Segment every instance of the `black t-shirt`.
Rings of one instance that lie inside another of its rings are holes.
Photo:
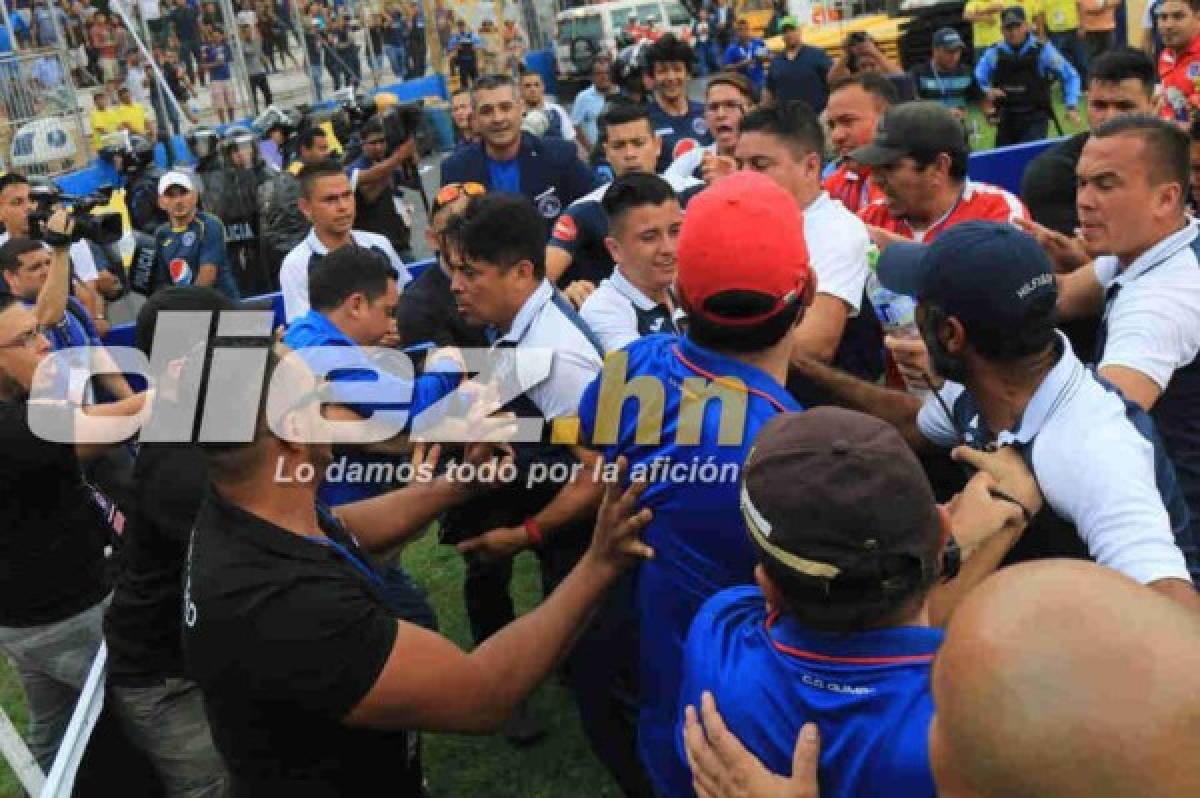
[[[28,426],[26,402],[0,401],[0,531],[0,626],[25,627],[61,621],[97,604],[109,592],[104,548],[111,534],[89,486],[84,482],[73,445],[48,442],[34,435]]]
[[[111,604],[105,616],[104,631],[109,650],[108,683],[125,686],[144,686],[184,674],[181,641],[182,574],[190,533],[208,484],[204,454],[193,445],[148,444],[141,446],[134,469],[135,505],[125,528],[121,567]]]
[[[348,727],[340,722],[372,688],[391,652],[398,626],[377,586],[378,574],[352,540],[333,522],[323,517],[322,529],[357,558],[357,565],[332,547],[284,530],[232,505],[210,490],[200,509],[185,570],[183,647],[187,674],[201,686],[214,740],[230,770],[236,795],[336,796],[362,794],[419,795],[419,777],[406,767],[407,733]]]
[[[1079,224],[1076,206],[1076,167],[1083,148],[1090,135],[1084,131],[1042,152],[1027,165],[1021,182],[1021,197],[1035,221],[1065,235],[1073,236]]]

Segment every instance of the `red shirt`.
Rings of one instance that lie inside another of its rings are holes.
[[[858,213],[872,202],[883,199],[884,195],[870,179],[870,167],[846,161],[825,179],[823,187],[833,199],[840,200],[851,213]]]
[[[858,213],[863,222],[919,242],[929,242],[951,225],[967,221],[1011,222],[1017,218],[1030,219],[1028,211],[1016,196],[998,186],[966,180],[963,192],[957,203],[945,215],[924,231],[914,231],[905,219],[893,219],[883,198],[875,200]]]
[[[1188,107],[1200,107],[1200,91],[1197,84],[1200,79],[1200,35],[1193,38],[1183,53],[1178,53],[1168,48],[1163,51],[1158,60],[1158,72],[1167,101],[1159,113],[1163,118],[1184,121],[1189,120]]]

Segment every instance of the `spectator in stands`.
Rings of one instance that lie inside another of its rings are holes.
[[[139,53],[135,52],[125,58],[126,67],[124,80],[121,85],[129,90],[130,95],[134,102],[146,106],[149,100],[149,83],[147,71],[142,65]]]
[[[427,54],[425,17],[421,4],[414,2],[408,2],[405,7],[409,22],[409,38],[408,53],[410,61],[410,69],[406,76],[409,80],[425,76],[426,70],[426,54]],[[507,46],[516,46],[507,36],[505,40]],[[519,60],[523,60],[524,52],[522,51]],[[521,33],[514,29],[516,34]]]
[[[599,143],[597,122],[606,105],[618,92],[618,88],[614,85],[611,74],[612,59],[597,56],[593,61],[591,71],[592,85],[580,92],[576,97],[572,106],[571,119],[576,131],[576,138],[583,153],[590,153]]]
[[[399,7],[390,5],[383,11],[383,18],[386,25],[386,32],[384,40],[384,51],[395,79],[400,80],[406,79],[409,34],[407,17]]]
[[[1160,91],[1165,99],[1159,112],[1165,118],[1187,124],[1200,106],[1200,93],[1197,89],[1193,74],[1198,69],[1194,65],[1200,61],[1200,0],[1160,0],[1155,7],[1155,14],[1164,47],[1158,59],[1158,72],[1162,86]]]
[[[1200,780],[1196,759],[1187,754],[1192,733],[1177,731],[1195,723],[1195,696],[1187,692],[1188,674],[1162,676],[1163,691],[1147,697],[1140,681],[1146,661],[1186,668],[1196,655],[1196,617],[1106,569],[1075,561],[1028,563],[1002,570],[968,595],[950,623],[932,671],[932,691],[937,710],[930,725],[929,753],[939,795],[999,798],[1016,795],[1043,796],[1087,795],[1091,798],[1120,798],[1133,794],[1167,798],[1191,796]],[[700,793],[711,798],[767,798],[817,795],[819,734],[814,723],[797,741],[792,778],[773,776],[728,732],[710,698],[704,704],[702,730],[694,712],[688,714],[687,748]],[[1042,767],[1047,749],[1060,750],[1063,739],[1074,740],[1067,756],[1085,767]],[[1047,696],[1053,696],[1053,711],[1047,711]],[[1074,735],[1082,727],[1093,732]],[[1150,784],[1145,774],[1157,774]]]
[[[218,28],[210,34],[209,43],[203,50],[203,68],[209,79],[210,99],[220,124],[231,124],[235,118],[235,99],[230,67],[233,53],[225,40],[225,32]]]
[[[155,232],[155,255],[154,282],[156,287],[175,286],[211,286],[233,300],[240,298],[227,253],[225,229],[220,219],[211,214],[197,209],[198,195],[188,175],[182,172],[172,171],[163,175],[158,182],[159,204],[170,220]]]
[[[973,63],[978,64],[985,51],[1000,41],[1002,37],[1000,22],[1000,15],[1006,6],[1004,0],[968,0],[963,9],[963,18],[972,24]]]
[[[453,271],[462,268],[460,251],[448,243],[444,233],[452,221],[464,211],[470,197],[485,193],[486,189],[479,183],[451,184],[444,185],[435,195],[431,206],[430,221],[425,233],[427,243],[437,260],[412,282],[401,295],[397,309],[398,332],[401,346],[408,347],[428,342],[441,346],[456,346],[470,348],[484,347],[488,344],[483,328],[469,323],[460,314],[450,288],[450,277]]]
[[[1111,2],[1107,0],[1084,0],[1080,5],[1081,20],[1084,33],[1084,42],[1089,61],[1116,46],[1116,12],[1122,0]]]
[[[348,177],[335,161],[327,160],[304,165],[299,175],[299,210],[311,225],[309,232],[283,260],[279,276],[284,301],[285,315],[289,324],[310,310],[308,276],[313,264],[340,247],[351,244],[374,250],[390,264],[401,288],[410,280],[407,269],[387,238],[378,234],[352,229],[356,213],[355,194]]]
[[[132,483],[136,496],[123,532],[122,563],[110,605],[104,615],[104,636],[108,649],[106,684],[110,700],[131,741],[151,759],[167,795],[222,795],[227,788],[225,767],[213,743],[198,686],[184,676],[181,637],[182,574],[190,533],[208,483],[203,451],[191,444],[142,442],[138,449]],[[235,309],[235,304],[214,289],[189,286],[163,289],[150,298],[138,314],[134,345],[148,358],[153,354],[163,362],[183,357],[197,339],[176,340],[165,329],[163,338],[156,338],[160,312],[203,312],[211,315],[210,322],[200,324],[200,337],[214,337],[221,312]],[[183,410],[160,391],[155,402],[156,416]]]
[[[1088,64],[1090,60],[1080,22],[1081,14],[1086,0],[1043,0],[1043,11],[1045,26],[1045,35],[1054,46],[1071,64],[1079,75],[1082,84],[1087,85]],[[1091,0],[1100,5],[1108,0]]]
[[[1079,227],[1076,199],[1076,167],[1091,133],[1086,130],[1044,151],[1028,164],[1023,175],[1021,196],[1035,222],[1067,238],[1074,238]],[[1095,129],[1119,114],[1152,114],[1155,85],[1155,66],[1143,52],[1129,48],[1119,48],[1102,53],[1090,64],[1087,99],[1089,129]],[[1062,326],[1078,356],[1085,362],[1094,362],[1094,349],[1099,318],[1066,320]]]
[[[524,107],[526,113],[538,111],[546,115],[548,126],[543,136],[551,138],[562,139],[573,142],[575,138],[575,129],[569,113],[560,105],[546,99],[544,83],[540,74],[534,71],[525,69],[520,72],[520,89]]]
[[[980,93],[974,82],[970,67],[962,62],[962,55],[966,45],[957,31],[950,27],[944,27],[934,33],[931,44],[931,57],[929,61],[913,67],[909,72],[918,99],[937,101],[949,108],[961,120],[966,121],[968,102],[979,99]]]
[[[106,88],[102,88],[93,95],[94,107],[89,116],[90,126],[92,130],[93,147],[99,151],[104,135],[117,132],[121,127],[118,109],[109,106],[110,96]]]
[[[1197,237],[1197,224],[1186,216],[1186,195],[1190,177],[1188,135],[1172,123],[1146,116],[1122,115],[1093,130],[1077,164],[1077,200],[1083,243],[1082,252],[1073,240],[1053,234],[1038,236],[1055,258],[1060,272],[1060,312],[1064,318],[1102,318],[1095,352],[1099,375],[1151,414],[1175,469],[1192,515],[1193,535],[1200,527],[1200,416],[1193,412],[1200,389],[1200,264],[1193,246]]]
[[[255,114],[259,113],[258,95],[262,93],[263,101],[261,108],[265,109],[272,104],[273,98],[267,75],[267,65],[263,51],[263,43],[255,35],[255,30],[254,26],[242,24],[240,28],[241,36],[241,46],[248,79],[250,86],[250,92]]]
[[[98,64],[101,71],[101,77],[104,83],[117,80],[119,64],[117,60],[117,46],[112,27],[107,14],[102,11],[98,11],[93,16],[88,36],[91,46],[96,50],[98,57]]]
[[[180,44],[179,52],[190,82],[204,85],[207,81],[207,76],[202,66],[201,36],[195,9],[184,0],[173,0],[173,6],[167,14]]]
[[[118,105],[114,109],[120,121],[121,127],[132,135],[147,136],[150,123],[145,106],[133,99],[130,90],[127,86],[123,85],[117,91]],[[153,135],[152,127],[149,131],[151,139]]]
[[[894,86],[881,76],[871,73],[848,77],[833,84],[826,114],[830,142],[838,157],[833,163],[834,169],[824,177],[824,186],[830,196],[841,201],[852,213],[859,213],[874,201],[882,199],[883,194],[871,178],[871,166],[853,161],[851,153],[870,144],[874,139],[879,122],[889,108],[898,101]]]
[[[705,120],[703,103],[689,100],[687,89],[694,57],[691,48],[672,34],[666,34],[650,47],[646,54],[649,74],[653,79],[653,95],[650,104],[650,118],[655,134],[663,141],[655,171],[664,171],[673,160],[691,149],[711,143],[712,137]]]
[[[950,228],[930,245],[891,243],[881,254],[877,274],[886,288],[918,299],[917,321],[935,373],[946,382],[927,399],[844,376],[815,363],[793,362],[805,376],[828,388],[841,402],[894,423],[914,448],[1016,445],[1027,459],[1050,509],[1034,519],[1005,562],[1054,557],[1088,558],[1119,571],[1188,606],[1200,607],[1189,573],[1196,555],[1182,492],[1170,473],[1171,463],[1144,411],[1093,377],[1056,329],[1056,291],[1053,265],[1030,236],[1004,223],[968,222]],[[928,370],[925,383],[935,385]]]
[[[714,26],[710,17],[710,9],[706,6],[702,6],[696,11],[696,16],[691,26],[692,45],[696,56],[696,73],[699,78],[719,70],[721,61],[716,40]]]
[[[864,31],[849,33],[844,43],[843,52],[834,62],[829,73],[829,81],[837,81],[853,75],[868,73],[877,73],[893,84],[900,101],[908,101],[914,98],[914,88],[908,75],[891,59],[881,50],[878,44],[870,34]]]
[[[471,90],[460,87],[451,94],[451,118],[454,126],[456,150],[480,140],[474,124],[471,96]]]
[[[797,21],[793,16],[784,16],[780,21],[780,28],[783,34],[784,50],[773,58],[769,64],[762,103],[784,105],[796,100],[803,100],[819,114],[824,110],[828,99],[828,77],[833,63],[824,49],[804,44]]]
[[[385,236],[402,260],[411,260],[411,240],[412,216],[407,208],[402,186],[416,148],[415,136],[411,136],[389,151],[387,137],[382,119],[378,117],[367,121],[361,130],[363,155],[345,168],[355,192],[355,228]]]
[[[608,234],[604,240],[616,264],[611,275],[602,281],[580,308],[580,315],[599,339],[605,352],[617,350],[645,335],[665,333],[678,335],[683,314],[672,294],[677,271],[677,245],[684,215],[674,191],[666,180],[650,173],[633,172],[617,178],[604,194],[602,205],[608,224]]]
[[[898,432],[884,421],[841,408],[817,408],[801,413],[777,415],[760,429],[743,471],[740,503],[756,556],[755,586],[736,586],[715,595],[699,610],[687,637],[680,708],[701,706],[701,695],[723,708],[726,726],[773,772],[787,772],[801,724],[817,723],[826,749],[819,769],[823,788],[831,795],[897,795],[932,798],[936,794],[927,745],[933,710],[929,673],[944,634],[936,627],[947,619],[944,595],[965,591],[984,578],[1018,538],[1026,522],[1022,515],[1041,506],[1035,482],[1013,450],[1003,455],[1022,471],[1019,491],[982,470],[951,506],[939,506],[918,461]],[[947,550],[975,554],[962,571]],[[971,462],[1003,456],[970,453]]]
[[[626,456],[636,470],[661,457],[675,463],[708,462],[737,473],[760,426],[777,413],[801,409],[784,387],[792,330],[814,290],[798,207],[789,193],[761,174],[737,173],[700,192],[688,208],[679,242],[677,290],[689,324],[685,337],[649,336],[627,345],[615,404],[600,387],[613,376],[600,376],[585,392],[579,408],[582,442],[601,449],[607,461]],[[655,480],[643,498],[655,514],[647,531],[647,544],[659,546],[656,558],[639,569],[635,607],[625,625],[639,630],[640,646],[629,653],[640,660],[638,751],[658,795],[682,795],[691,781],[674,752],[684,637],[693,617],[703,602],[723,588],[750,583],[755,561],[737,505],[737,480],[689,480],[685,477]],[[701,374],[706,381],[735,378],[748,389],[738,399],[745,411],[719,441],[715,422],[683,434],[688,423],[680,411],[684,387]],[[644,375],[665,389],[661,423],[654,445],[642,445],[631,403],[618,410],[630,382]]]
[[[770,106],[754,110],[743,119],[735,154],[740,168],[763,173],[789,192],[801,210],[810,268],[815,276],[818,291],[791,334],[793,358],[814,358],[822,362],[831,362],[866,379],[876,379],[883,373],[881,330],[872,313],[864,308],[869,236],[862,221],[822,190],[820,179],[821,153],[825,151],[823,131],[815,113],[803,102],[784,108]],[[826,400],[808,381],[789,381],[788,390],[807,406]]]
[[[706,85],[704,110],[705,122],[714,140],[711,144],[692,149],[675,159],[662,175],[669,180],[690,176],[709,183],[736,170],[735,149],[742,118],[755,107],[753,88],[746,78],[736,73],[726,72],[713,76]]]
[[[297,175],[304,166],[323,162],[329,158],[330,150],[329,138],[324,129],[318,126],[310,126],[301,130],[297,137],[297,159],[286,166],[274,180],[259,191],[259,203],[265,248],[264,257],[268,258],[268,273],[275,274],[284,257],[302,242],[310,227],[309,223],[301,212],[298,203],[301,191]]]
[[[459,78],[459,86],[470,88],[478,77],[478,63],[482,42],[477,34],[467,28],[466,20],[460,18],[457,22],[457,31],[449,37],[446,47]]]
[[[1003,146],[1046,138],[1049,121],[1054,115],[1050,81],[1056,78],[1063,83],[1063,100],[1068,121],[1076,124],[1080,121],[1077,108],[1080,92],[1080,76],[1051,43],[1038,40],[1030,31],[1025,9],[1019,5],[1005,9],[1002,15],[1003,41],[990,48],[976,66],[975,77],[980,89],[985,93],[984,110],[989,121],[997,125],[996,146]]]
[[[747,78],[754,87],[756,92],[761,93],[764,87],[764,65],[770,54],[762,40],[752,35],[748,18],[740,17],[736,24],[736,40],[729,44],[723,53],[722,63],[724,69],[735,71]]]
[[[1010,222],[1029,214],[1017,198],[1002,188],[969,180],[967,176],[968,149],[962,125],[947,108],[937,103],[922,101],[898,105],[888,110],[872,143],[851,153],[850,158],[872,168],[871,179],[885,196],[874,201],[858,214],[866,224],[909,239],[931,241],[951,226],[970,220]]]
[[[520,131],[523,106],[514,81],[506,76],[484,76],[472,88],[473,117],[482,141],[463,148],[446,159],[441,166],[441,184],[474,182],[482,184],[491,192],[520,193],[533,203],[547,223],[553,225],[563,208],[593,188],[593,178],[587,167],[580,161],[574,144],[550,139],[540,139]]]
[[[616,488],[579,565],[545,603],[467,655],[433,633],[397,618],[379,589],[381,578],[367,553],[388,550],[421,532],[443,509],[476,493],[475,485],[443,478],[420,480],[388,495],[328,511],[315,505],[316,480],[278,480],[277,468],[289,474],[321,471],[330,461],[327,445],[289,442],[275,436],[266,423],[305,435],[314,426],[315,404],[258,419],[252,443],[208,446],[208,465],[212,486],[198,517],[185,576],[185,663],[200,684],[219,749],[229,764],[235,793],[320,792],[339,795],[372,790],[385,781],[401,794],[421,794],[421,769],[405,754],[413,743],[409,729],[483,733],[494,730],[558,663],[585,626],[588,615],[625,568],[649,550],[635,539],[648,513],[632,513],[638,489],[618,501]],[[317,384],[294,357],[281,367],[269,356],[266,379],[295,387],[293,396],[315,396]],[[239,376],[208,389],[230,392],[242,406],[255,404],[264,383]],[[491,460],[491,445],[483,447],[472,464]]]
[[[317,27],[318,18],[306,14],[303,19],[304,39],[304,45],[308,62],[309,78],[313,87],[315,98],[320,103],[323,99],[322,74],[326,56],[325,36],[323,26]]]
[[[0,475],[6,488],[0,514],[7,533],[2,544],[7,573],[0,585],[0,647],[10,659],[22,684],[29,713],[28,741],[42,771],[49,772],[102,639],[101,626],[109,592],[105,547],[111,543],[112,532],[83,473],[83,465],[110,448],[102,444],[56,443],[30,430],[28,403],[36,371],[51,349],[38,321],[49,304],[61,305],[66,299],[70,278],[66,247],[55,247],[33,310],[11,294],[0,294],[0,433],[5,443],[5,456],[0,461]],[[86,410],[76,418],[73,440],[92,435],[86,424],[94,416],[135,416],[143,410],[144,393]],[[49,229],[61,234],[68,230],[68,214],[59,210],[48,220]],[[0,249],[0,260],[22,246],[12,240]]]

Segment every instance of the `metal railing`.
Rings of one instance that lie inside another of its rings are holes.
[[[72,65],[63,52],[47,49],[0,55],[0,160],[5,170],[17,170],[29,176],[54,176],[85,167],[91,156],[83,110],[71,74]]]

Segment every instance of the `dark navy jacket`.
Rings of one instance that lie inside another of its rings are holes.
[[[540,138],[527,133],[522,133],[518,161],[522,194],[531,200],[546,221],[548,231],[565,207],[595,188],[594,175],[578,157],[574,143]],[[483,143],[479,142],[460,148],[444,161],[441,168],[441,185],[456,182],[479,182],[491,190],[492,186]]]

